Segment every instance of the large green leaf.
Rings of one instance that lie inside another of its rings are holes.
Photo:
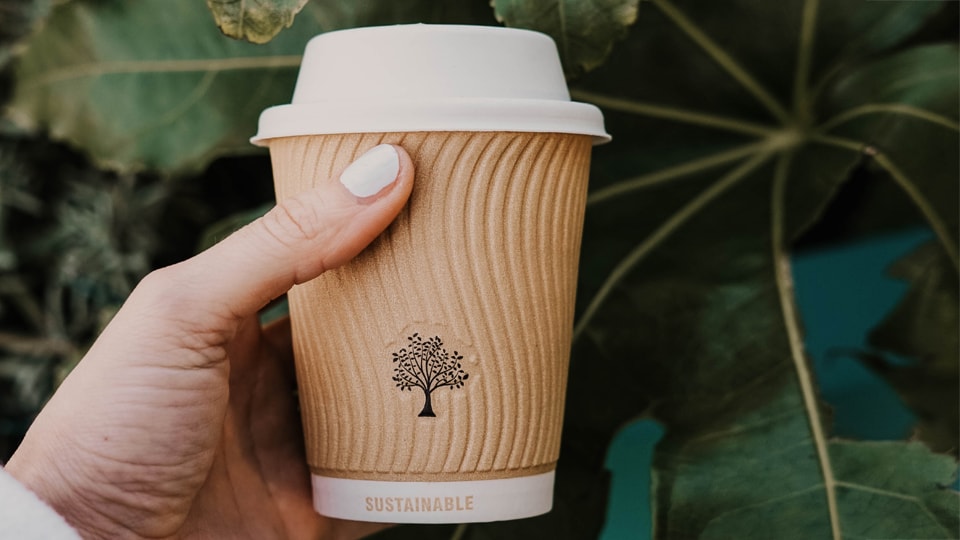
[[[668,430],[655,455],[655,513],[657,537],[825,538],[858,537],[858,522],[874,519],[873,537],[911,537],[888,522],[891,504],[917,495],[896,482],[883,494],[886,504],[850,504],[838,472],[828,426],[817,400],[815,381],[803,352],[801,326],[793,299],[788,244],[816,219],[851,169],[865,160],[881,174],[905,173],[911,180],[900,183],[936,229],[956,219],[956,197],[945,197],[935,213],[922,207],[936,204],[915,194],[956,189],[956,48],[919,48],[890,56],[882,52],[911,34],[938,6],[934,4],[793,1],[787,2],[710,2],[653,0],[606,65],[584,78],[576,96],[604,106],[614,143],[597,151],[581,267],[580,309],[565,432],[575,449],[564,454],[598,462],[616,429],[640,414],[661,420]],[[934,494],[950,474],[930,474],[917,450],[910,468]],[[918,524],[930,509],[920,503],[895,507],[898,523]],[[895,445],[873,458],[875,476],[885,474],[882,462],[898,453]],[[763,529],[750,528],[750,508],[763,508]],[[850,443],[845,454],[871,453],[872,445]],[[888,74],[892,89],[879,93],[881,72]],[[936,526],[955,529],[955,517]],[[915,529],[917,537],[943,529]],[[870,483],[867,472],[853,483]],[[893,65],[913,65],[890,74]],[[945,253],[953,249],[943,234]]]
[[[593,69],[604,62],[613,48],[614,42],[623,38],[636,19],[639,0],[539,0],[531,1],[509,0],[492,0],[491,4],[495,10],[498,20],[509,26],[532,29],[552,35],[556,40],[559,53],[568,77],[572,77]]]
[[[297,13],[301,11],[308,0],[207,0],[207,5],[213,14],[218,27],[225,35],[238,39],[244,39],[254,43],[267,43],[283,29],[291,26]]]
[[[225,39],[213,23],[204,5],[196,0],[144,0],[122,4],[89,0],[75,0],[57,8],[17,65],[14,98],[8,105],[7,116],[24,128],[49,130],[50,135],[87,151],[99,165],[122,170],[146,168],[173,172],[200,168],[218,155],[254,151],[247,139],[255,133],[258,114],[267,106],[290,101],[301,53],[308,39],[321,32],[345,27],[417,21],[494,22],[485,2],[434,3],[428,0],[340,3],[323,1],[308,4],[293,26],[268,44],[259,46]]]

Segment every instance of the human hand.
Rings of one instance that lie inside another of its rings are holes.
[[[295,400],[289,324],[286,320],[261,330],[256,312],[287,290],[353,258],[397,216],[413,188],[413,163],[402,148],[383,145],[362,156],[339,181],[319,180],[315,189],[283,202],[272,211],[206,251],[182,263],[153,272],[138,285],[119,312],[37,418],[5,469],[63,515],[83,536],[110,538],[212,537],[217,538],[346,538],[371,533],[382,526],[321,517],[312,510],[311,493]]]

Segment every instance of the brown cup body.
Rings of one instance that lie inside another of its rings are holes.
[[[585,135],[503,132],[417,132],[300,136],[269,141],[278,200],[289,198],[322,182],[337,182],[339,172],[370,148],[382,143],[400,144],[410,154],[417,170],[410,202],[391,226],[353,261],[294,288],[289,295],[299,391],[309,465],[314,474],[339,478],[398,481],[477,480],[526,476],[554,470],[558,456],[573,319],[574,298],[592,139]]]

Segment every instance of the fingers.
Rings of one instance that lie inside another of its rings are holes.
[[[162,271],[167,277],[167,282],[189,290],[192,305],[224,321],[235,321],[249,316],[293,286],[314,278],[326,270],[343,264],[355,256],[386,228],[401,210],[411,193],[414,170],[409,156],[400,146],[380,145],[368,151],[341,173],[338,182],[316,181],[317,187],[284,201],[265,215],[199,255]]]

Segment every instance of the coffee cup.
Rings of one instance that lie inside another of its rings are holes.
[[[550,511],[559,449],[571,338],[578,261],[592,145],[608,140],[598,108],[570,100],[554,42],[542,33],[505,28],[437,25],[401,25],[337,31],[315,37],[306,47],[292,103],[264,110],[254,143],[269,147],[278,200],[286,199],[335,177],[352,161],[378,144],[400,144],[410,155],[417,172],[410,202],[388,229],[353,261],[290,290],[289,297],[301,410],[316,511],[324,515],[353,520],[401,523],[481,522],[529,517]]]

